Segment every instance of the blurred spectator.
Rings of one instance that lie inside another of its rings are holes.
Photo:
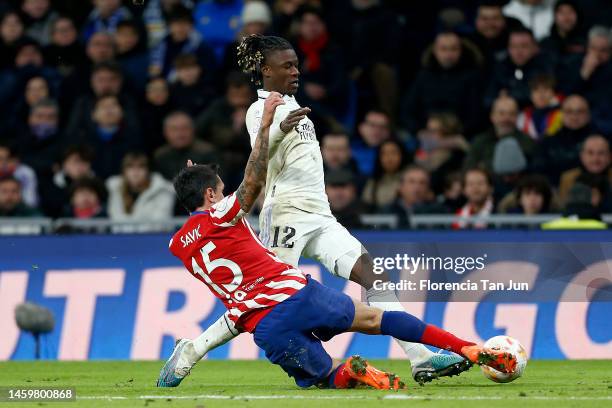
[[[579,156],[580,146],[589,135],[593,134],[594,129],[591,123],[589,105],[587,101],[581,96],[577,95],[570,95],[564,101],[562,105],[562,115],[563,127],[552,137],[548,137],[538,144],[534,157],[532,167],[535,172],[545,174],[553,185],[557,185],[562,172],[575,167],[579,165]]]
[[[401,54],[403,25],[401,18],[379,0],[352,0],[352,13],[343,15],[343,22],[336,30],[340,37],[340,43],[347,49],[347,64],[351,72],[351,77],[357,81],[357,86],[361,95],[368,95],[367,100],[362,100],[366,110],[376,106],[393,119],[396,115],[396,106],[398,99],[398,83],[396,78],[395,67]]]
[[[571,218],[601,220],[601,215],[600,205],[602,197],[602,193],[594,179],[589,177],[581,176],[572,187],[569,192],[568,200],[564,208],[564,216]]]
[[[92,166],[94,151],[90,147],[83,145],[72,145],[64,150],[59,161],[59,167],[53,175],[46,175],[39,185],[41,201],[41,206],[47,216],[55,218],[66,214],[66,206],[70,199],[70,192],[73,185],[77,180],[94,177]]]
[[[39,177],[51,171],[51,167],[55,161],[59,153],[63,150],[66,140],[59,128],[59,108],[55,101],[48,99],[44,99],[34,105],[31,109],[26,126],[20,128],[17,132],[14,141],[20,157],[23,162],[33,168]]]
[[[323,161],[323,165],[325,173],[332,170],[344,169],[350,171],[357,181],[360,178],[358,166],[355,160],[352,156],[350,145],[350,140],[347,134],[340,132],[332,132],[323,136],[321,140],[321,150]]]
[[[256,34],[264,35],[269,31],[272,21],[272,15],[269,7],[264,1],[254,0],[244,4],[241,15],[241,28],[235,40],[226,46],[223,55],[223,61],[221,65],[221,72],[226,73],[233,71],[239,70],[238,65],[236,51],[240,41],[245,37]]]
[[[554,23],[551,29],[550,35],[541,41],[542,48],[558,56],[562,56],[584,52],[586,48],[586,40],[581,13],[575,0],[557,0],[554,7]]]
[[[13,11],[7,11],[0,18],[0,69],[9,67],[13,65],[17,48],[19,44],[19,40],[23,38],[24,34],[24,25],[19,15]]]
[[[552,190],[547,178],[539,174],[525,175],[518,183],[516,189],[505,197],[498,205],[498,212],[503,213],[509,213],[529,215],[546,214],[551,212],[552,202]]]
[[[547,136],[551,136],[558,132],[562,125],[562,116],[560,108],[560,101],[555,92],[555,78],[549,75],[538,75],[529,82],[531,105],[524,108],[518,118],[518,127],[523,133],[527,134],[533,139],[538,141]]]
[[[149,0],[147,3],[143,12],[142,18],[147,31],[148,44],[148,48],[152,49],[159,44],[159,42],[168,34],[167,21],[168,17],[174,7],[180,5],[188,9],[193,9],[193,0]]]
[[[474,33],[468,37],[479,49],[481,53],[485,58],[486,64],[485,66],[488,73],[496,62],[501,61],[507,54],[508,35],[511,28],[515,28],[520,23],[514,19],[504,16],[502,12],[502,6],[498,0],[482,0],[478,6],[476,14]]]
[[[360,214],[365,213],[365,207],[359,199],[357,195],[357,188],[355,184],[355,180],[351,172],[343,169],[339,169],[328,172],[325,177],[326,192],[329,200],[332,213],[336,218],[340,224],[347,228],[361,228]]]
[[[441,112],[449,112],[459,116],[467,132],[478,131],[481,114],[482,82],[479,71],[483,57],[473,44],[461,40],[457,34],[450,32],[443,32],[438,34],[432,46],[424,53],[422,66],[409,92],[404,98],[404,106],[401,119],[409,131],[413,134],[424,127],[430,114]]]
[[[45,66],[40,46],[33,40],[23,40],[18,47],[15,56],[14,67],[7,69],[0,73],[0,108],[5,112],[11,112],[15,104],[29,79],[35,76],[40,76],[45,78],[53,95],[59,88],[61,78],[57,71],[50,67]]]
[[[528,166],[528,162],[526,156],[516,138],[506,137],[498,141],[495,146],[493,154],[492,166],[492,170],[495,176],[494,180],[494,188],[495,192],[494,199],[498,201],[515,189],[517,183]]]
[[[467,201],[465,205],[456,212],[456,216],[467,217],[477,217],[473,220],[460,220],[452,224],[454,229],[464,229],[469,228],[482,229],[487,227],[486,223],[479,219],[479,217],[485,217],[493,214],[494,210],[492,178],[486,170],[477,168],[467,169],[464,174],[463,181],[463,194]]]
[[[35,76],[26,81],[24,92],[14,103],[11,109],[12,112],[9,119],[9,123],[8,127],[12,129],[18,127],[22,124],[27,122],[27,119],[32,107],[42,100],[51,98],[49,85],[46,79],[41,76]]]
[[[157,47],[151,50],[149,72],[153,76],[161,75],[172,81],[175,79],[176,73],[173,68],[173,64],[176,58],[181,54],[194,54],[196,57],[200,66],[209,76],[213,75],[216,67],[215,56],[213,51],[194,28],[194,21],[191,12],[187,9],[181,6],[176,6],[168,17],[169,32],[167,36],[159,43]]]
[[[144,90],[148,76],[148,69],[149,59],[148,52],[145,41],[141,37],[138,24],[132,20],[126,20],[118,23],[114,37],[117,55],[117,61],[121,66],[125,77],[129,85],[140,94]]]
[[[513,17],[517,19],[526,27],[533,31],[536,39],[540,40],[549,35],[554,19],[553,14],[553,5],[555,0],[512,0],[504,7],[503,11],[506,16]]]
[[[518,106],[515,100],[509,97],[500,97],[494,103],[491,111],[490,118],[492,125],[491,129],[475,137],[472,143],[464,164],[464,168],[482,167],[488,171],[493,171],[493,159],[497,144],[505,138],[511,138],[516,139],[524,155],[528,157],[532,155],[535,145],[534,141],[528,136],[517,129]]]
[[[430,186],[430,180],[428,172],[423,168],[417,165],[411,165],[402,172],[397,198],[393,204],[383,211],[385,213],[391,213],[398,216],[399,227],[408,227],[410,216],[414,214],[435,213],[442,213],[446,212],[444,207],[440,205],[433,200],[433,195]]]
[[[559,69],[566,83],[565,90],[581,94],[586,97],[592,108],[592,114],[593,120],[602,132],[612,132],[612,97],[610,96],[612,88],[612,63],[610,59],[612,48],[612,32],[608,27],[596,26],[589,31],[587,52],[583,57],[579,55],[569,58],[565,64]]]
[[[402,171],[410,161],[410,158],[402,143],[394,139],[390,139],[382,143],[378,149],[373,175],[368,179],[362,194],[362,201],[369,206],[371,212],[379,212],[390,205],[395,201],[401,181]]]
[[[601,26],[596,26],[591,28],[588,34],[588,45],[586,53],[570,60],[568,70],[575,76],[570,79],[575,81],[569,83],[578,90],[590,91],[597,89],[597,85],[603,85],[605,80],[609,79],[610,63],[610,58],[612,43],[612,35],[609,28]]]
[[[239,23],[243,4],[243,0],[211,0],[213,1],[198,2],[193,12],[196,28],[202,37],[206,39],[213,49],[218,60],[222,60],[224,48],[235,39],[239,28]]]
[[[86,54],[92,66],[114,60],[115,54],[114,40],[112,35],[106,32],[100,32],[92,35],[86,44]]]
[[[57,69],[60,74],[64,77],[68,77],[76,68],[85,64],[86,60],[86,56],[82,46],[78,40],[78,33],[73,21],[69,17],[61,16],[54,20],[51,30],[51,38],[50,43],[46,45],[43,51],[46,64]]]
[[[79,107],[78,99],[82,96],[87,93],[91,86],[93,71],[99,66],[105,64],[114,64],[115,52],[113,36],[105,32],[100,32],[93,35],[87,43],[85,51],[87,59],[85,63],[76,66],[72,73],[63,81],[61,92],[61,105],[64,110],[68,112]]]
[[[58,13],[51,9],[50,0],[23,0],[21,3],[21,10],[26,28],[26,35],[35,40],[40,44],[44,46],[50,42],[51,38],[52,27],[55,20],[59,17]]]
[[[460,170],[466,153],[469,149],[469,145],[462,134],[462,125],[458,118],[453,113],[434,113],[429,116],[426,128],[422,130],[418,133],[418,138],[420,142],[420,146],[415,155],[415,162],[423,167],[430,173],[432,189],[436,192],[442,191],[442,185],[447,174],[454,171]]]
[[[75,181],[70,188],[69,204],[66,209],[65,216],[81,219],[104,218],[108,216],[104,205],[107,193],[103,183],[98,179],[91,177],[85,177]]]
[[[122,108],[124,114],[123,118],[129,127],[135,129],[139,129],[139,122],[137,102],[131,93],[123,91],[124,80],[120,66],[114,62],[98,63],[92,70],[89,86],[90,91],[80,97],[75,103],[70,116],[69,121],[66,127],[66,133],[71,137],[81,132],[85,129],[93,125],[91,113],[98,99],[105,96],[114,96],[119,98]]]
[[[189,159],[198,164],[206,164],[214,162],[216,158],[213,147],[209,144],[195,139],[194,124],[192,119],[186,112],[176,111],[169,114],[164,120],[163,126],[165,139],[168,142],[154,152],[153,167],[167,180],[172,180],[185,165]]]
[[[129,10],[125,7],[121,5],[121,0],[93,0],[94,8],[91,12],[82,30],[82,35],[85,42],[87,42],[93,34],[103,31],[113,34],[121,21],[130,19],[132,16]]]
[[[169,87],[165,79],[158,77],[150,80],[146,86],[144,106],[140,111],[142,116],[141,122],[143,127],[143,134],[145,137],[145,149],[148,154],[152,153],[159,147],[164,144],[163,127],[164,119],[174,108],[170,101]]]
[[[586,183],[582,182],[577,182],[570,191],[568,202],[563,211],[563,215],[561,218],[542,224],[542,229],[549,230],[565,230],[606,229],[607,225],[601,221],[601,211],[598,207],[600,198],[600,193],[597,188],[593,188],[586,179]]]
[[[437,196],[436,200],[445,210],[445,212],[454,213],[465,204],[465,199],[462,194],[462,172],[456,171],[445,175],[442,193]]]
[[[224,171],[223,179],[226,183],[228,190],[237,187],[241,180],[246,161],[250,152],[250,139],[245,126],[246,111],[255,98],[247,76],[241,73],[234,72],[227,77],[227,89],[224,96],[213,101],[209,107],[196,118],[196,133],[199,139],[210,143],[216,147],[220,163]]]
[[[173,107],[188,113],[193,117],[196,116],[206,108],[214,97],[214,83],[210,72],[203,72],[195,56],[190,54],[182,54],[177,57],[174,64],[176,75],[176,81],[170,86],[170,95]]]
[[[94,105],[89,122],[82,131],[77,132],[76,142],[87,144],[93,148],[96,154],[93,164],[93,168],[97,176],[104,179],[120,171],[122,158],[127,152],[141,148],[141,137],[139,129],[130,121],[125,119],[125,111],[118,98],[112,94],[98,98]]]
[[[109,193],[108,208],[108,214],[112,220],[164,220],[172,217],[174,202],[174,191],[171,183],[167,181],[159,174],[151,172],[150,164],[146,155],[142,153],[129,153],[124,156],[121,166],[121,175],[114,176],[105,181]]]
[[[37,217],[42,215],[36,209],[27,205],[23,202],[20,182],[13,176],[6,176],[0,179],[0,217]]]
[[[25,204],[34,207],[38,205],[39,198],[37,189],[38,185],[37,177],[33,169],[26,165],[21,163],[19,157],[16,155],[14,150],[8,143],[0,142],[0,179],[9,176],[16,178],[21,185],[23,200]]]
[[[297,25],[297,34],[294,47],[300,62],[300,81],[301,85],[298,92],[298,99],[303,106],[308,106],[323,116],[340,118],[347,112],[348,84],[345,66],[341,51],[336,43],[331,40],[328,31],[322,10],[314,7],[304,7],[298,10],[296,21]]]
[[[518,102],[521,107],[529,103],[529,93],[528,83],[534,77],[540,74],[548,74],[552,73],[554,65],[549,57],[540,52],[538,44],[530,31],[524,28],[514,30],[509,34],[508,49],[508,56],[494,66],[491,80],[485,98],[485,102],[487,106],[491,105],[493,101],[503,93],[513,97]]]
[[[294,27],[292,25],[298,10],[301,6],[307,3],[307,0],[276,0],[272,3],[274,7],[273,12],[273,31],[282,37],[287,38],[291,36]]]
[[[561,175],[559,186],[559,198],[561,203],[565,204],[568,198],[569,192],[576,181],[581,175],[586,174],[595,177],[599,177],[605,180],[608,185],[612,185],[612,169],[610,168],[611,158],[610,145],[606,138],[600,135],[591,135],[586,139],[582,145],[580,153],[580,166],[566,171]]]
[[[361,173],[365,175],[371,175],[374,167],[376,156],[376,150],[383,142],[391,137],[391,125],[390,120],[387,114],[378,110],[370,110],[365,115],[362,122],[358,126],[358,139],[353,141],[351,148],[355,159],[359,167]]]

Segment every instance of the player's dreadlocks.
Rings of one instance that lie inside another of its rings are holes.
[[[292,45],[286,40],[280,37],[272,36],[265,36],[257,34],[253,34],[244,38],[237,47],[238,64],[244,73],[251,74],[251,80],[257,85],[262,85],[261,70],[261,66],[267,56],[271,51],[292,49]]]

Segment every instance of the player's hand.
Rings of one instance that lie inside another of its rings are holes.
[[[194,161],[193,163],[191,159],[188,159],[187,163],[187,167],[191,167],[195,165]]]
[[[276,108],[281,105],[285,103],[283,99],[281,94],[277,92],[270,92],[264,103],[264,110],[261,123],[261,127],[270,127],[273,121]]]
[[[280,128],[285,134],[291,131],[301,120],[305,118],[307,114],[311,112],[310,108],[304,107],[291,111],[285,119],[280,123]]]

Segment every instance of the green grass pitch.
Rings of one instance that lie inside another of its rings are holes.
[[[421,387],[411,380],[409,363],[405,361],[377,360],[371,361],[375,366],[395,372],[407,381],[408,389],[398,392],[391,392],[366,389],[354,390],[337,390],[299,389],[281,369],[265,361],[228,361],[213,360],[200,362],[180,387],[173,389],[157,389],[154,384],[162,362],[0,362],[0,386],[33,387],[75,387],[78,397],[76,402],[68,403],[43,402],[31,403],[0,403],[0,406],[21,407],[182,407],[210,408],[215,407],[336,407],[340,406],[363,407],[549,407],[612,407],[612,361],[530,361],[523,377],[510,384],[495,384],[484,378],[477,366],[458,377],[442,379]]]

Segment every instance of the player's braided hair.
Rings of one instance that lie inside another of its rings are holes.
[[[271,51],[292,49],[291,44],[283,38],[274,36],[265,36],[257,34],[253,34],[244,38],[237,47],[237,52],[238,64],[242,71],[251,75],[251,80],[257,85],[262,85],[261,70],[261,66]]]

